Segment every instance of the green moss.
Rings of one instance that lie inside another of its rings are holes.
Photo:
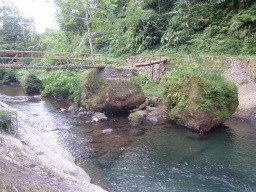
[[[170,116],[177,116],[182,111],[188,114],[192,114],[197,113],[201,111],[208,111],[214,114],[214,118],[222,118],[224,119],[234,112],[238,104],[237,93],[236,87],[234,83],[226,79],[219,74],[211,73],[199,73],[195,71],[188,69],[181,69],[171,72],[164,78],[165,84],[164,95],[166,103],[170,111]]]
[[[89,110],[96,111],[103,111],[110,114],[120,112],[124,112],[129,109],[133,107],[142,103],[145,99],[144,95],[139,87],[135,86],[133,82],[129,79],[103,79],[99,72],[91,70],[89,70],[83,73],[82,82],[82,105]]]
[[[102,87],[103,83],[103,79],[97,71],[92,70],[88,70],[86,71],[82,74],[82,80],[83,78],[82,84],[83,90],[84,88],[86,92],[88,93],[86,94],[92,94],[96,92]]]
[[[0,72],[0,80],[3,80],[3,83],[7,84],[9,83],[18,82],[17,76],[16,75],[16,71],[15,71],[12,69],[1,69]]]
[[[200,80],[200,83],[204,92],[204,96],[207,100],[208,98],[209,108],[214,109],[215,113],[215,115],[219,118],[227,118],[234,109],[236,109],[238,103],[237,102],[238,100],[237,95],[238,97],[237,89],[235,83],[234,83],[220,75],[216,74],[203,74]]]
[[[138,112],[131,113],[128,117],[128,118],[133,125],[137,125],[138,124],[145,118],[146,114],[144,111],[136,111]]]
[[[34,74],[26,74],[23,79],[23,82],[22,82],[25,88],[27,94],[37,94],[41,92],[42,88],[42,81],[35,76]]]
[[[86,70],[82,75],[82,105],[86,107],[86,108],[90,110],[94,110],[98,111],[98,109],[100,109],[104,107],[106,98],[107,98],[107,89],[105,85],[104,87],[104,83],[103,79],[97,71],[91,70]]]

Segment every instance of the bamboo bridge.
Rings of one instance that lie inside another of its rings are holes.
[[[28,68],[43,69],[74,69],[97,68],[104,68],[108,63],[111,56],[107,55],[97,54],[79,53],[73,52],[55,52],[33,51],[29,51],[7,50],[0,50],[0,68],[7,68],[24,69]],[[40,62],[35,62],[37,60]]]
[[[85,69],[94,68],[103,69],[109,64],[115,64],[113,57],[109,55],[95,54],[82,53],[70,52],[56,52],[34,51],[29,51],[7,50],[0,50],[0,68],[25,69],[31,68],[36,69]],[[142,55],[134,56],[130,57],[125,60],[118,63],[122,66],[130,68],[136,68],[140,73],[145,73],[148,78],[156,80],[160,78],[160,75],[166,71],[168,67],[168,61],[174,58],[166,57],[162,57],[161,55],[157,55],[153,54],[147,55]]]

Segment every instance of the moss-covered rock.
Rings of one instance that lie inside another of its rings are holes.
[[[93,111],[97,111],[104,112],[108,114],[116,114],[126,112],[130,109],[134,108],[138,106],[143,102],[144,102],[145,98],[143,91],[137,86],[129,79],[121,79],[117,78],[111,79],[103,78],[99,72],[92,70],[88,70],[82,74],[82,105],[87,109]]]
[[[25,75],[23,82],[25,89],[26,93],[29,94],[39,94],[41,92],[42,88],[42,81],[39,79],[33,74],[29,74]]]
[[[138,110],[140,111],[137,111],[133,113],[131,113],[128,117],[128,118],[130,121],[132,126],[136,126],[143,122],[145,119],[147,115],[147,113],[144,109],[144,111],[142,110]]]
[[[171,119],[178,124],[183,125],[196,131],[202,133],[207,132],[213,127],[217,126],[225,121],[228,117],[234,113],[238,105],[238,96],[237,89],[234,83],[217,74],[209,73],[207,74],[184,70],[182,71],[177,70],[169,73],[164,79],[165,83],[165,88],[164,95],[166,103],[170,112],[169,114]]]

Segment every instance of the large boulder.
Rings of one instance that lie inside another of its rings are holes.
[[[219,75],[210,73],[206,74],[197,72],[181,71],[179,70],[168,73],[164,79],[165,83],[165,87],[164,94],[166,103],[170,111],[169,115],[171,119],[176,123],[185,126],[194,130],[201,133],[208,132],[212,128],[217,126],[224,122],[226,119],[234,113],[238,105],[238,95],[236,85],[232,82]]]
[[[87,109],[93,111],[105,112],[107,114],[118,114],[123,112],[127,112],[129,110],[138,106],[145,101],[145,97],[143,92],[141,88],[135,85],[131,80],[127,78],[123,79],[115,78],[103,78],[99,72],[92,70],[88,70],[83,73],[82,82],[82,105]]]
[[[23,79],[22,83],[24,84],[25,92],[28,94],[39,94],[41,92],[42,88],[42,81],[39,79],[33,74],[26,74]]]

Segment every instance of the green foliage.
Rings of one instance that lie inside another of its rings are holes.
[[[105,106],[105,102],[107,97],[107,85],[105,85],[103,79],[100,75],[99,72],[92,70],[86,70],[82,75],[82,105],[86,107],[87,109],[92,110],[103,110],[101,109]]]
[[[191,105],[195,109],[199,109],[203,111],[212,111],[217,118],[226,118],[230,115],[230,111],[234,110],[237,105],[237,90],[235,84],[222,76],[214,70],[199,70],[202,66],[193,64],[193,67],[190,67],[182,65],[175,70],[167,74],[163,80],[165,84],[163,94],[165,98],[167,104],[170,109],[176,108],[182,108],[187,110],[191,110]]]
[[[91,70],[87,70],[87,71],[83,73],[82,78],[84,80],[82,86],[85,91],[87,94],[91,94],[91,95],[96,93],[98,90],[102,88],[103,83],[103,79],[99,74],[98,72]]]
[[[153,80],[152,80],[148,78],[144,75],[136,75],[138,76],[133,76],[131,79],[136,86],[140,89],[142,89],[146,97],[151,97],[155,96],[160,97],[162,96],[162,90],[163,88],[159,81]]]
[[[211,52],[216,53],[228,54],[232,55],[236,55],[240,54],[241,50],[241,46],[239,40],[235,39],[231,39],[225,38],[227,39],[224,39],[217,41],[214,42],[211,47]]]
[[[200,83],[202,86],[204,93],[205,98],[208,99],[208,107],[209,109],[212,105],[213,106],[218,109],[220,109],[224,106],[229,106],[234,105],[236,100],[237,100],[237,92],[235,84],[229,80],[220,75],[211,73],[212,74],[203,74]],[[217,117],[222,118],[227,118],[229,114],[229,111],[225,111],[224,108],[222,112],[217,114]],[[200,101],[199,106],[201,107],[207,103],[205,102]],[[233,108],[235,107],[230,107]]]
[[[219,2],[207,1],[190,1],[191,4],[185,6],[181,4],[176,4],[174,9],[178,10],[175,14],[171,15],[168,28],[164,33],[162,37],[161,42],[165,48],[178,48],[178,50],[189,50],[189,52],[211,52],[217,54],[226,54],[237,55],[242,53],[249,54],[255,54],[255,49],[253,45],[255,42],[255,26],[256,22],[255,17],[255,9],[256,3],[247,9],[236,12],[229,6],[229,2],[224,0]]]
[[[11,131],[11,123],[13,119],[14,121],[16,114],[17,113],[13,112],[0,110],[0,129],[2,128],[5,132],[10,133]]]
[[[26,74],[23,79],[23,84],[25,88],[27,94],[37,94],[41,92],[42,88],[42,81],[39,79],[33,74]]]
[[[41,93],[43,96],[61,98],[67,98],[79,104],[81,101],[81,72],[69,71],[56,70],[49,73],[42,79],[43,85],[43,90]]]
[[[29,19],[22,17],[19,11],[15,5],[10,1],[4,1],[0,0],[0,5],[0,50],[28,50],[28,48],[31,44],[33,40],[33,37],[35,33],[33,29],[34,29],[34,23],[32,19]],[[9,61],[5,59],[0,61],[5,63]],[[14,56],[16,55],[10,54],[4,55],[7,56]]]
[[[233,1],[223,0],[214,1],[196,0],[183,1],[169,0],[147,0],[143,1],[133,0],[124,1],[124,0],[91,1],[71,0],[73,1],[55,0],[56,5],[59,9],[58,18],[63,34],[57,41],[50,46],[59,49],[89,51],[88,47],[87,32],[85,24],[85,9],[89,9],[91,16],[91,27],[94,45],[95,50],[104,53],[110,53],[116,56],[131,55],[141,53],[145,51],[158,49],[171,51],[170,50],[187,53],[201,53],[228,54],[234,55],[243,54],[256,54],[255,45],[256,40],[255,35],[255,14],[256,6],[254,0],[231,0]]]
[[[0,69],[0,79],[4,81],[2,82],[5,84],[16,82],[18,82],[16,74],[16,73],[17,72],[12,69]]]

